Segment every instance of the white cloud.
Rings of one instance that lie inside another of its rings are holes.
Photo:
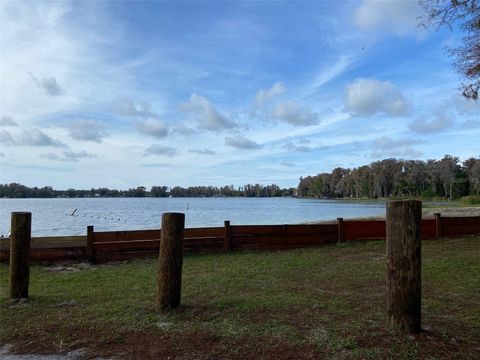
[[[206,148],[204,149],[190,149],[189,152],[192,153],[203,155],[214,155],[217,153],[214,151]]]
[[[378,113],[393,116],[403,116],[408,113],[409,105],[406,99],[398,88],[388,81],[381,81],[369,78],[358,79],[346,86],[345,103],[345,109],[354,115],[361,116],[369,116]]]
[[[142,102],[138,104],[130,100],[125,100],[118,103],[115,108],[115,112],[123,116],[145,118],[154,118],[158,119],[159,115],[152,110],[152,105],[147,102]]]
[[[267,90],[261,89],[256,94],[254,107],[257,108],[261,107],[267,103],[271,100],[281,95],[286,91],[286,87],[283,82],[277,82],[272,85],[270,89]]]
[[[418,1],[414,0],[364,0],[356,10],[354,16],[354,21],[357,27],[365,31],[375,31],[390,32],[397,35],[403,36],[412,33],[419,33],[417,26],[417,18],[423,13]]]
[[[261,148],[261,145],[260,145],[254,141],[245,137],[241,135],[237,135],[235,136],[229,136],[225,137],[225,144],[232,147],[239,149],[256,149]]]
[[[101,143],[104,137],[108,135],[104,128],[98,121],[90,119],[84,119],[71,122],[67,127],[70,135],[73,139],[81,141],[91,141]]]
[[[27,130],[23,130],[18,136],[14,136],[7,131],[3,129],[0,133],[0,142],[5,145],[28,146],[40,146],[65,147],[66,145],[60,141],[53,138],[42,131],[36,128],[32,128]]]
[[[172,130],[172,132],[180,134],[185,136],[189,136],[197,133],[197,131],[195,129],[185,125],[181,125],[174,127]]]
[[[195,93],[190,96],[190,100],[182,105],[182,109],[193,113],[197,122],[197,128],[201,130],[216,131],[220,131],[235,128],[237,124],[219,112],[209,100],[204,97],[200,96]]]
[[[284,145],[283,147],[286,149],[290,151],[307,152],[311,151],[312,149],[308,146],[304,145],[300,145],[293,143],[295,142],[287,141]]]
[[[282,161],[281,165],[283,166],[290,167],[295,167],[295,164],[287,161]]]
[[[275,119],[297,126],[313,125],[318,123],[318,115],[306,107],[302,107],[292,101],[285,101],[280,103],[279,103],[274,107],[272,111],[271,116]]]
[[[16,127],[19,125],[10,117],[6,116],[2,116],[0,119],[0,126],[5,126]]]
[[[63,161],[77,162],[79,160],[77,159],[86,158],[94,158],[98,157],[94,154],[87,153],[87,152],[82,150],[82,151],[77,152],[69,151],[63,151],[63,156],[58,155],[54,153],[51,153],[43,154],[42,157],[50,160]]]
[[[169,134],[169,130],[166,124],[162,121],[154,119],[149,119],[137,122],[137,127],[140,133],[158,138],[164,138]]]
[[[352,55],[342,55],[332,61],[328,62],[327,66],[324,66],[313,78],[312,82],[307,86],[305,88],[303,95],[303,97],[308,97],[314,94],[325,85],[329,83],[347,70],[355,60],[355,57]]]
[[[36,78],[33,74],[29,73],[32,79],[40,89],[42,89],[47,94],[53,96],[63,95],[65,92],[57,81],[54,77],[49,77],[41,79]]]
[[[414,132],[419,133],[423,133],[427,134],[432,133],[439,132],[447,128],[453,124],[452,117],[444,112],[437,111],[437,112],[434,116],[433,120],[426,120],[428,119],[418,117],[412,122],[408,125],[409,129]]]
[[[16,143],[16,141],[13,136],[9,132],[5,130],[1,130],[0,133],[0,143],[1,143],[8,146],[9,145],[15,145]]]
[[[155,144],[156,145],[152,145],[146,149],[145,154],[145,156],[152,155],[160,155],[164,156],[171,157],[175,156],[179,154],[178,150],[172,147]]]
[[[372,153],[373,158],[400,157],[405,157],[418,158],[423,154],[412,146],[419,143],[419,141],[412,139],[395,139],[385,136],[378,138],[374,139],[373,144],[374,149]]]

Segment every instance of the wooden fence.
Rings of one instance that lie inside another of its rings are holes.
[[[184,233],[185,237],[184,245],[186,253],[205,252],[225,252],[241,250],[266,250],[287,249],[323,245],[342,242],[385,239],[385,220],[349,220],[337,219],[337,223],[325,224],[272,225],[232,225],[226,220],[223,227],[187,228]],[[87,237],[32,238],[32,260],[87,259],[93,263],[131,259],[132,258],[158,256],[159,244],[161,233],[161,229],[147,230],[96,232],[93,226],[88,226],[87,231]],[[433,238],[480,234],[480,217],[442,217],[437,213],[434,219],[422,219],[422,239]],[[0,261],[8,260],[8,242],[3,238],[0,242]]]

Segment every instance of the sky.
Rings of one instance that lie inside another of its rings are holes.
[[[18,182],[28,186],[52,186],[57,189],[104,187],[123,189],[140,186],[244,185],[248,183],[277,184],[283,187],[297,187],[299,177],[332,171],[335,167],[353,168],[386,158],[421,159],[439,159],[448,154],[464,159],[480,156],[480,104],[460,97],[461,78],[455,71],[445,49],[461,45],[462,33],[457,29],[428,30],[417,26],[422,12],[416,1],[364,1],[75,1],[0,2],[0,183]]]

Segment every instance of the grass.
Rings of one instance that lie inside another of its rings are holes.
[[[465,196],[460,199],[460,201],[462,204],[469,205],[480,205],[480,195],[472,195],[468,196]]]
[[[428,359],[476,359],[480,357],[480,345],[478,339],[480,332],[480,236],[459,239],[432,240],[423,242],[423,333],[410,337],[396,334],[385,325],[385,247],[383,242],[356,243],[280,252],[261,252],[187,256],[184,261],[181,308],[168,315],[158,315],[154,309],[157,264],[154,259],[93,267],[72,266],[70,270],[52,271],[52,267],[33,266],[31,270],[30,303],[15,306],[8,302],[8,266],[1,264],[0,343],[15,344],[13,352],[59,353],[85,347],[90,355],[116,355],[127,358],[238,359],[252,358],[345,359],[423,358]]]

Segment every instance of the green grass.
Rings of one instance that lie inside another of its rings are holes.
[[[460,202],[465,205],[480,205],[480,195],[471,195],[469,196],[465,196],[460,199]]]
[[[13,307],[8,301],[8,266],[1,264],[0,343],[15,343],[14,351],[23,352],[63,352],[78,348],[88,348],[91,354],[116,355],[132,358],[180,357],[184,359],[234,358],[310,358],[353,359],[414,358],[477,359],[480,355],[478,336],[480,332],[480,237],[424,241],[423,246],[422,295],[423,325],[426,331],[412,338],[396,334],[385,325],[385,246],[382,241],[288,251],[186,256],[184,260],[181,309],[167,315],[158,315],[154,309],[157,264],[155,260],[142,260],[112,265],[104,265],[72,271],[52,272],[49,267],[33,266],[31,270],[30,303]],[[78,302],[77,306],[60,306],[71,300]]]

